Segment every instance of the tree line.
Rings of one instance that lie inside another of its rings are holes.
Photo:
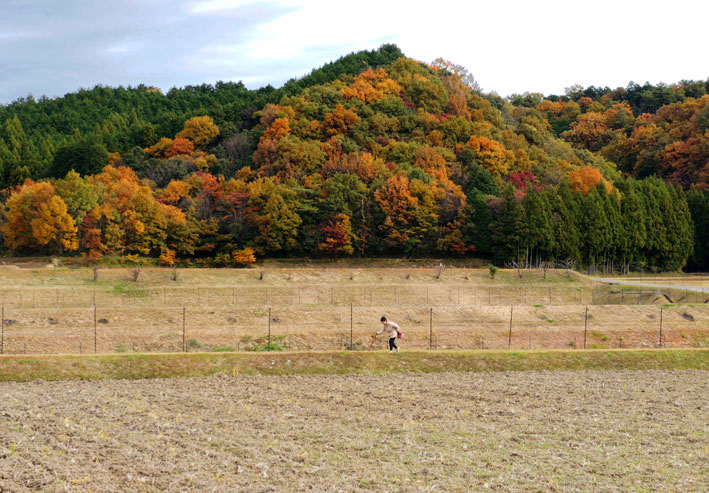
[[[244,265],[258,256],[442,255],[490,257],[496,264],[538,265],[550,261],[573,262],[593,270],[707,268],[708,200],[701,161],[709,155],[700,136],[708,98],[697,83],[682,91],[681,100],[660,106],[654,114],[641,113],[610,91],[572,92],[563,97],[514,96],[507,100],[481,91],[465,68],[440,59],[428,65],[405,58],[395,46],[385,46],[378,50],[349,55],[281,88],[250,91],[234,82],[175,89],[164,95],[149,88],[96,88],[52,100],[20,101],[0,108],[0,178],[3,182],[4,215],[0,231],[8,253],[72,253],[92,263],[104,256],[152,256],[167,265],[179,262],[203,265]]]

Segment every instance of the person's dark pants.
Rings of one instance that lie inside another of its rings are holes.
[[[395,350],[393,349],[398,349],[398,347],[396,344],[396,337],[391,337],[393,338],[389,338],[389,345],[390,351]]]

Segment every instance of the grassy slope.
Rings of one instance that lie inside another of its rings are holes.
[[[229,353],[188,353],[78,356],[0,356],[0,381],[64,380],[87,379],[129,379],[208,376],[218,373],[279,375],[284,374],[386,373],[393,372],[496,371],[553,370],[682,369],[694,369],[709,370],[709,349],[691,350],[563,350],[541,351],[413,351],[396,354],[385,352]]]

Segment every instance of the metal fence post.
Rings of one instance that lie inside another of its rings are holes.
[[[431,307],[430,309],[430,323],[429,342],[429,349],[432,349],[432,313],[433,309]]]
[[[513,320],[513,308],[511,305],[510,310],[510,322],[509,326],[508,345],[508,349],[512,348],[511,347],[512,324]]]
[[[0,317],[1,319],[0,340],[0,354],[4,354],[4,306],[3,304]]]
[[[351,301],[350,312],[350,350],[354,349],[353,348],[353,304]]]
[[[584,330],[584,339],[583,348],[586,349],[587,331],[588,311],[588,307],[586,307],[585,310]]]
[[[94,323],[94,353],[97,353],[97,319],[96,306],[94,303],[93,307]]]
[[[182,342],[183,352],[186,352],[185,329],[186,309],[186,307],[183,307],[182,328]]]
[[[659,347],[662,348],[662,339],[663,319],[663,311],[664,307],[661,306],[660,320],[659,335]]]
[[[269,306],[268,313],[268,349],[270,352],[271,348],[271,309]]]

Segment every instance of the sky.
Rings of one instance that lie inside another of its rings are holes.
[[[353,51],[377,48],[385,43],[396,43],[407,56],[427,63],[441,57],[468,68],[485,92],[496,92],[502,96],[526,92],[561,94],[573,84],[624,87],[630,82],[672,83],[684,79],[708,79],[709,73],[706,32],[709,4],[706,0],[612,0],[580,1],[568,0],[513,1],[442,0],[426,1],[339,0],[0,0],[0,105],[28,95],[55,97],[99,84],[109,86],[146,84],[166,90],[187,85],[241,80],[248,88],[280,85]]]

